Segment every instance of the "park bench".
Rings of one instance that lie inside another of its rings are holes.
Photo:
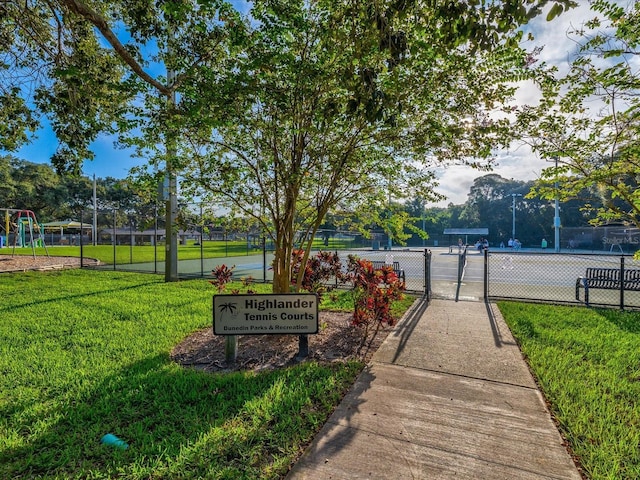
[[[394,272],[398,278],[404,282],[406,282],[404,270],[400,268],[399,262],[395,261],[391,264],[389,264],[384,261],[372,261],[373,267],[376,270],[391,266],[392,266]]]
[[[591,267],[586,270],[585,276],[578,277],[576,284],[576,300],[580,301],[580,287],[584,288],[584,303],[589,306],[589,290],[594,289],[640,291],[640,270],[636,269],[624,269],[622,283],[620,277],[621,268],[599,268]]]

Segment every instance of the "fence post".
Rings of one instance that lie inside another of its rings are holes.
[[[203,235],[204,227],[203,210],[202,203],[200,203],[200,217],[199,221],[200,225],[200,256],[201,276],[203,277],[205,276],[204,271],[204,256],[203,243],[204,237]]]
[[[157,202],[154,206],[154,237],[153,241],[154,249],[154,273],[157,274],[157,254],[158,232],[158,219]]]
[[[84,210],[80,210],[80,239],[79,243],[80,251],[80,266],[81,270],[84,266],[84,262],[83,241],[83,227]]]
[[[624,297],[625,279],[624,275],[625,271],[625,264],[624,257],[625,256],[621,255],[620,260],[620,309],[624,311]]]
[[[489,283],[488,266],[488,249],[484,249],[484,261],[483,284],[483,293],[485,301],[488,300],[489,295],[488,294],[489,288],[488,281]]]
[[[116,252],[117,234],[116,230],[117,214],[117,209],[114,209],[113,216],[113,269],[115,272],[116,268]]]
[[[266,238],[263,234],[262,239],[262,243],[263,263],[263,283],[266,283],[267,281],[266,277],[267,273],[267,263],[266,256],[267,258],[266,243]]]
[[[465,246],[463,251],[459,250],[458,259],[458,267],[457,284],[455,301],[457,302],[459,299],[459,294],[465,270],[467,257],[467,246]]]
[[[424,295],[429,303],[431,299],[431,253],[428,249],[424,249]]]

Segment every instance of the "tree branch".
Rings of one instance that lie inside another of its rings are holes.
[[[155,88],[162,94],[168,97],[172,94],[172,89],[159,82],[144,71],[142,67],[127,50],[110,28],[107,22],[102,16],[80,1],[76,0],[61,0],[61,2],[69,8],[73,12],[81,16],[95,26],[113,48],[121,59],[125,62],[138,77]]]

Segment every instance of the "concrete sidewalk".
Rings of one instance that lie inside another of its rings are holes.
[[[445,300],[432,300],[428,307],[420,306],[404,318],[387,338],[337,409],[289,474],[286,479],[452,479],[582,479],[565,447],[523,358],[497,307],[480,302],[457,302]]]

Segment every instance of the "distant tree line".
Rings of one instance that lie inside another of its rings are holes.
[[[64,220],[92,222],[93,210],[93,178],[83,175],[79,176],[58,174],[51,165],[35,163],[8,155],[0,156],[0,209],[32,210],[35,214],[40,223]],[[165,228],[164,213],[165,203],[159,200],[158,186],[153,182],[109,177],[103,178],[97,177],[96,182],[96,204],[98,225],[104,227],[113,225],[115,220],[117,224],[131,226],[138,231],[153,228],[156,224],[160,228]],[[182,201],[179,203],[178,224],[179,229],[199,231],[202,227],[205,236],[213,237],[214,228],[225,232],[257,230],[257,225],[249,220],[230,216],[221,217],[205,207],[200,214],[199,207]]]
[[[85,215],[84,222],[90,222],[89,216],[93,211],[93,179],[87,176],[60,175],[49,165],[30,162],[8,155],[0,157],[0,208],[30,210],[34,212],[39,222],[43,223],[60,220],[80,220],[81,215]],[[109,177],[96,179],[96,203],[99,224],[113,224],[114,210],[122,219],[128,217],[135,218],[136,224],[141,227],[154,223],[155,214],[155,200],[151,192],[146,192],[127,180]]]
[[[528,197],[535,183],[534,181],[521,181],[504,178],[497,174],[489,174],[475,179],[469,191],[467,200],[464,204],[456,205],[451,203],[445,208],[426,208],[420,199],[415,199],[406,205],[409,214],[414,220],[414,225],[421,228],[424,217],[425,229],[431,239],[442,239],[444,230],[448,228],[472,228],[487,227],[489,232],[488,239],[492,246],[497,246],[502,242],[506,244],[512,235],[513,223],[513,206],[515,202],[516,237],[524,246],[539,246],[543,237],[547,240],[551,246],[554,236],[555,201]],[[596,217],[595,212],[602,202],[597,193],[586,188],[575,198],[560,202],[560,216],[562,228],[591,226]],[[424,241],[415,233],[407,243],[411,245],[421,245]],[[476,238],[469,238],[469,242],[476,242]]]
[[[494,247],[512,237],[514,193],[516,213],[516,237],[525,245],[532,246],[539,245],[542,238],[547,238],[551,247],[554,236],[554,201],[537,198],[527,198],[536,182],[507,179],[495,173],[476,178],[469,191],[467,201],[462,204],[450,204],[446,207],[428,207],[423,199],[415,198],[403,204],[390,204],[388,218],[405,217],[398,227],[382,223],[365,225],[352,218],[348,221],[336,214],[329,214],[322,230],[355,230],[386,233],[392,231],[393,245],[404,244],[410,246],[433,245],[433,240],[446,241],[442,234],[446,228],[471,228],[486,227],[489,231],[488,240]],[[87,176],[74,177],[57,174],[50,165],[33,163],[10,156],[0,156],[0,208],[27,209],[35,212],[40,222],[71,219],[79,221],[81,214],[88,223],[93,211],[93,179]],[[164,203],[157,201],[157,186],[142,184],[131,179],[96,178],[96,194],[99,225],[112,225],[114,213],[119,224],[131,225],[137,229],[152,228],[157,220],[159,228],[164,228]],[[179,220],[181,229],[198,230],[203,227],[205,236],[216,228],[227,232],[260,230],[253,220],[230,215],[220,216],[207,207],[200,213],[198,206],[181,202]],[[595,213],[607,199],[600,198],[598,190],[585,188],[575,199],[561,201],[560,214],[562,228],[590,226],[596,218]],[[380,212],[380,217],[385,218],[385,212]]]

